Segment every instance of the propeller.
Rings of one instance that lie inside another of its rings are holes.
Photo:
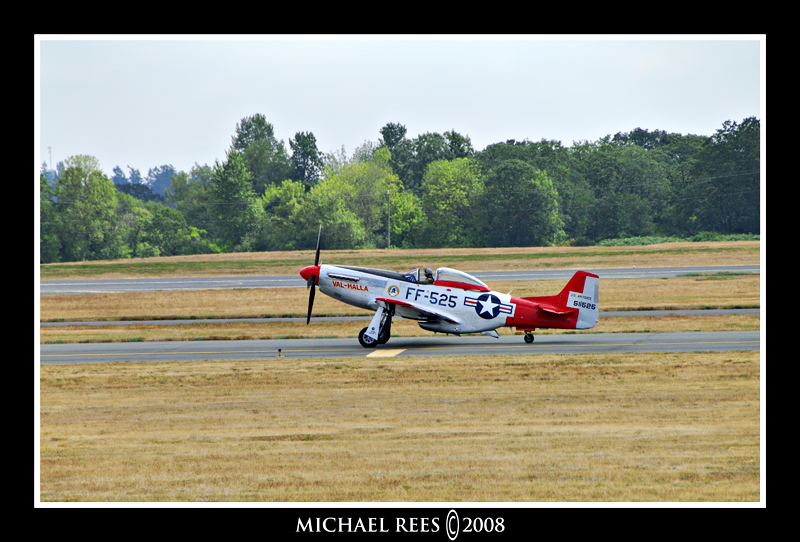
[[[321,224],[320,226],[316,248],[314,267],[308,267],[301,271],[301,276],[306,277],[307,273],[307,287],[310,288],[307,321],[307,325],[309,324],[312,310],[319,273],[319,261],[321,234]]]

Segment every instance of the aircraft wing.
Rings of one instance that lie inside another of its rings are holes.
[[[402,309],[403,313],[415,315],[419,317],[415,319],[442,319],[455,324],[463,323],[455,319],[449,314],[439,311],[434,308],[413,302],[384,297],[380,297],[375,300],[394,305]],[[402,313],[401,316],[414,318],[414,316],[406,316]]]

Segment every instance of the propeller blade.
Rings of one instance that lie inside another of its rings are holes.
[[[310,321],[316,288],[315,284],[317,278],[314,274],[310,274],[307,280],[307,287],[310,288],[307,321],[307,326],[310,322]],[[320,224],[316,248],[314,265],[316,268],[316,272],[319,273],[319,261],[320,251],[321,233],[322,225]],[[307,273],[312,270],[309,266],[302,271]]]
[[[314,265],[317,266],[319,263],[320,248],[321,234],[321,223],[320,225],[318,239],[316,247],[316,252]]]
[[[315,296],[316,287],[312,285],[311,288],[309,296],[308,314],[307,319],[307,326],[310,322],[310,320],[312,309],[313,304]],[[310,280],[310,281],[313,285],[313,277],[314,279],[313,275]]]

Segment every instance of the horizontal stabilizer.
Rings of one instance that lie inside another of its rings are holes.
[[[542,304],[538,304],[538,308],[543,311],[549,313],[559,315],[563,315],[578,312],[578,309],[572,308],[558,307],[551,305]]]

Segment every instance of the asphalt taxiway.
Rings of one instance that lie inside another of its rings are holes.
[[[596,353],[691,352],[745,350],[761,350],[760,331],[722,331],[715,332],[636,333],[614,333],[538,335],[532,344],[525,344],[521,335],[505,335],[497,339],[480,335],[468,336],[394,337],[387,343],[371,349],[361,348],[356,338],[336,339],[252,340],[232,341],[196,341],[121,343],[62,344],[40,344],[40,364],[229,360],[267,360],[279,358],[318,358],[474,355],[567,354]]]

